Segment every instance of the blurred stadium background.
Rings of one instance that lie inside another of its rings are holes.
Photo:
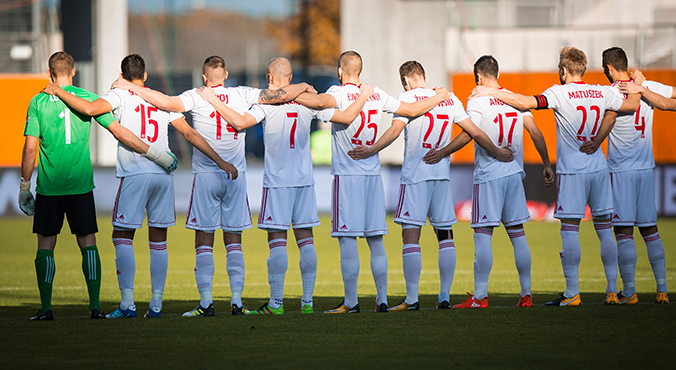
[[[430,85],[449,86],[464,103],[475,83],[471,74],[473,62],[483,54],[493,54],[500,62],[502,86],[526,94],[537,94],[558,81],[556,69],[560,47],[573,45],[588,53],[587,83],[607,84],[601,68],[601,51],[612,46],[622,46],[628,54],[630,69],[641,68],[649,79],[676,86],[676,0],[646,0],[639,2],[624,0],[292,0],[104,0],[0,0],[0,97],[4,118],[0,130],[0,216],[20,215],[16,200],[25,115],[29,101],[47,82],[47,59],[54,51],[65,50],[75,57],[77,72],[74,84],[103,95],[119,74],[119,62],[128,53],[139,53],[147,60],[148,86],[173,95],[201,84],[201,64],[208,55],[224,56],[230,75],[228,85],[265,86],[264,67],[270,58],[284,55],[293,61],[296,81],[308,81],[321,92],[337,82],[334,65],[341,50],[357,50],[364,59],[363,81],[378,86],[396,97],[401,90],[397,69],[405,60],[418,59],[425,67]],[[671,145],[676,135],[673,113],[658,112],[655,116],[654,139],[657,210],[661,216],[676,216],[676,154]],[[116,141],[97,125],[92,138],[92,158],[95,165],[97,207],[104,213],[111,211],[117,184],[113,179]],[[535,219],[548,218],[549,207],[555,199],[555,189],[544,189],[538,155],[531,143],[525,147],[526,192]],[[471,196],[473,149],[469,146],[453,156],[452,185],[459,216],[468,216],[466,205]],[[247,143],[249,196],[252,211],[257,211],[261,192],[263,143],[261,128],[255,127],[248,130]],[[185,141],[170,134],[171,146],[182,162],[176,174],[176,208],[179,213],[186,212],[189,194],[191,150]],[[329,212],[330,174],[326,163],[327,137],[318,122],[314,147],[318,155],[315,171],[320,211]],[[395,209],[403,144],[402,138],[381,154],[388,209]],[[536,112],[535,118],[546,137],[552,160],[555,156],[555,126],[552,112]]]

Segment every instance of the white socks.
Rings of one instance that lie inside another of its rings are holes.
[[[524,297],[531,294],[531,256],[528,244],[525,236],[525,232],[523,228],[517,229],[508,229],[506,230],[514,249],[515,264],[519,275],[521,289],[520,296]]]
[[[450,302],[450,290],[454,276],[456,261],[456,251],[453,239],[447,239],[439,241],[438,264],[440,279],[440,292],[438,298],[438,302],[446,301]]]
[[[276,309],[283,305],[284,282],[288,264],[288,259],[286,247],[287,242],[286,239],[273,239],[268,242],[270,251],[267,261],[268,271],[268,276],[270,288],[270,294],[269,305],[271,309]]]
[[[561,223],[562,250],[560,253],[561,261],[566,282],[566,290],[564,294],[566,298],[572,298],[579,293],[578,277],[578,273],[581,256],[579,237],[579,225],[574,225],[563,223]]]
[[[648,256],[656,280],[658,292],[668,293],[667,289],[666,278],[665,255],[663,244],[658,232],[644,237],[644,240],[646,244]]]
[[[213,248],[205,245],[196,248],[195,269],[195,276],[198,289],[200,296],[200,306],[207,309],[213,302],[212,293],[213,275],[214,277],[215,267],[213,253]]]
[[[635,272],[637,261],[637,255],[634,238],[632,235],[618,233],[616,234],[617,242],[618,260],[619,270],[623,284],[622,292],[624,297],[629,297],[636,293],[635,284]]]
[[[603,222],[594,222],[594,227],[600,242],[601,259],[602,259],[607,280],[607,286],[606,293],[617,292],[618,253],[617,246],[613,237],[612,229],[610,221],[605,221]]]
[[[162,299],[163,291],[165,286],[168,267],[168,262],[167,241],[161,242],[149,242],[150,250],[150,266],[151,284],[152,296],[149,305],[152,308],[158,307],[162,309]]]
[[[317,258],[313,238],[305,238],[297,241],[300,254],[300,259],[299,263],[301,272],[303,291],[303,295],[301,299],[301,307],[307,304],[312,307],[313,303],[313,296],[316,279],[317,263]]]
[[[487,297],[487,291],[490,272],[492,268],[493,258],[491,244],[493,228],[475,228],[474,231],[475,255],[474,268],[474,298],[480,300]]]
[[[360,265],[356,237],[339,237],[338,239],[340,247],[341,257],[341,271],[344,284],[344,290],[345,294],[344,305],[350,308],[354,307],[358,302],[357,293],[357,287]]]
[[[372,273],[376,287],[377,292],[376,301],[376,305],[387,304],[387,277],[388,261],[383,242],[383,236],[372,236],[366,238],[368,244],[371,252],[371,261],[370,261]]]
[[[419,244],[404,244],[402,250],[403,270],[406,283],[406,297],[405,301],[408,305],[418,302],[419,280],[422,268],[421,263],[421,250]]]
[[[231,292],[232,296],[231,301],[231,305],[237,305],[242,308],[241,296],[243,292],[245,264],[241,244],[230,244],[226,246],[226,268],[229,278]]]
[[[133,291],[134,287],[135,265],[135,261],[132,240],[124,238],[113,238],[112,241],[115,247],[116,255],[115,263],[116,262],[118,284],[121,292],[121,297],[120,308],[123,310],[134,304]]]

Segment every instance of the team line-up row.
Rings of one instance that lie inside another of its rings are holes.
[[[420,230],[428,219],[438,239],[440,287],[436,308],[451,308],[449,295],[456,264],[452,225],[456,223],[450,184],[450,155],[474,139],[475,159],[471,225],[475,241],[474,294],[453,308],[488,308],[488,281],[492,263],[491,239],[494,227],[504,224],[513,245],[521,289],[518,307],[533,306],[530,287],[531,256],[522,223],[530,220],[523,187],[523,128],[528,131],[543,161],[545,186],[552,186],[554,179],[545,141],[529,109],[554,109],[557,129],[557,198],[554,216],[561,220],[561,259],[567,290],[547,305],[576,306],[581,303],[578,287],[578,269],[580,261],[579,223],[588,204],[601,245],[601,255],[607,280],[605,304],[638,304],[635,288],[636,249],[632,229],[637,226],[646,243],[657,286],[656,303],[668,303],[664,249],[657,230],[653,180],[652,129],[653,108],[676,110],[676,92],[669,86],[646,80],[638,71],[629,79],[625,51],[616,47],[605,50],[602,57],[609,86],[589,85],[582,81],[588,59],[581,50],[567,46],[561,50],[558,68],[561,83],[536,96],[517,95],[500,87],[498,61],[485,55],[474,64],[476,86],[465,109],[458,98],[444,88],[429,89],[421,63],[406,61],[398,70],[404,90],[396,99],[382,90],[360,82],[362,59],[358,53],[346,50],[338,59],[337,73],[340,84],[319,95],[309,84],[291,84],[292,66],[286,58],[274,58],[266,67],[267,88],[223,87],[228,75],[224,60],[216,55],[205,59],[202,86],[171,97],[144,87],[146,62],[136,53],[123,58],[120,77],[102,98],[72,86],[73,60],[66,52],[57,52],[49,59],[50,84],[31,100],[26,123],[19,204],[24,212],[35,217],[33,231],[39,237],[35,264],[42,305],[33,320],[52,320],[51,290],[55,270],[53,252],[65,215],[83,253],[83,269],[90,295],[90,318],[136,318],[133,289],[135,269],[133,238],[147,212],[152,297],[145,317],[161,317],[167,266],[166,228],[175,224],[173,176],[177,161],[168,148],[167,127],[169,123],[194,146],[192,165],[194,179],[185,227],[195,230],[195,276],[201,302],[186,317],[213,316],[214,236],[221,228],[227,252],[226,266],[231,290],[231,313],[257,315],[284,314],[284,280],[287,267],[287,232],[292,226],[299,250],[303,293],[300,304],[302,313],[312,313],[317,264],[312,228],[318,224],[309,137],[312,118],[332,122],[332,237],[338,238],[345,295],[343,302],[325,313],[359,313],[357,282],[360,267],[356,237],[366,238],[371,253],[370,264],[376,287],[376,312],[418,310],[418,284],[421,271]],[[116,171],[120,184],[113,211],[113,240],[121,302],[113,312],[105,316],[99,304],[100,260],[95,239],[97,230],[92,191],[94,185],[89,154],[89,117],[93,117],[119,140]],[[260,122],[263,126],[265,147],[263,191],[258,228],[268,231],[270,253],[267,261],[271,300],[255,311],[243,306],[244,268],[241,231],[252,226],[246,195],[245,129]],[[387,260],[382,235],[387,233],[383,190],[378,152],[392,143],[404,130],[405,142],[400,192],[394,221],[402,226],[402,254],[407,298],[390,308],[387,299]],[[38,144],[40,157],[35,201],[29,187]],[[392,124],[378,137],[383,112],[394,113]],[[451,139],[452,123],[461,126],[462,133]],[[598,147],[608,137],[608,160]],[[191,112],[194,126],[189,126],[180,112]],[[616,285],[618,266],[624,288],[619,294]]]

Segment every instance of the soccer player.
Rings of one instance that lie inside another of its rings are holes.
[[[198,148],[193,149],[192,171],[194,175],[193,188],[186,223],[187,228],[195,230],[195,248],[196,254],[195,275],[201,302],[192,310],[184,313],[185,317],[214,316],[212,286],[214,270],[213,248],[215,229],[222,229],[224,242],[227,250],[226,268],[229,276],[231,293],[231,315],[241,315],[248,312],[242,304],[241,296],[244,284],[244,258],[242,250],[241,231],[252,227],[246,189],[245,132],[239,132],[223,121],[221,115],[193,89],[176,96],[171,96],[118,79],[113,86],[132,91],[160,109],[177,112],[191,112],[196,131],[202,135],[219,156],[236,167],[239,175],[235,178],[229,176]],[[255,103],[281,103],[291,100],[310,87],[306,84],[297,84],[274,90],[243,87],[227,88],[223,86],[228,76],[224,59],[218,56],[211,56],[206,59],[203,66],[203,79],[205,87],[213,89],[216,96],[241,115]]]
[[[257,310],[251,311],[252,315],[276,315],[284,313],[283,298],[285,274],[288,266],[287,246],[287,233],[292,223],[300,255],[300,265],[303,290],[301,301],[301,312],[306,314],[313,313],[313,294],[316,277],[317,262],[312,227],[320,225],[317,213],[310,147],[310,125],[313,118],[349,124],[357,117],[373,90],[368,84],[362,84],[359,98],[344,111],[329,109],[322,111],[311,110],[294,102],[279,105],[254,105],[243,117],[225,105],[215,96],[212,89],[204,88],[199,90],[201,96],[212,104],[227,122],[239,131],[261,122],[264,130],[265,154],[262,203],[257,228],[267,230],[270,253],[268,261],[268,274],[270,286],[270,300]],[[292,77],[292,65],[286,58],[276,58],[267,63],[266,74],[269,90],[289,85]]]
[[[41,93],[32,98],[28,110],[24,133],[26,138],[22,156],[19,204],[22,211],[28,215],[34,215],[33,232],[37,234],[38,244],[35,265],[41,303],[41,307],[31,320],[53,320],[53,315],[51,307],[52,289],[55,272],[54,251],[58,235],[62,227],[65,214],[82,253],[82,268],[88,289],[90,318],[97,319],[106,317],[100,307],[99,297],[101,281],[101,266],[95,234],[98,230],[93,193],[94,186],[89,147],[91,116],[72,111],[57,97]],[[116,122],[109,113],[95,118],[126,146],[146,156],[170,172],[176,168],[176,159],[169,153],[158,150],[139,140],[133,133]],[[72,81],[75,72],[73,59],[68,53],[61,51],[53,54],[49,59],[48,75],[52,81],[69,93],[91,101],[99,97],[94,94],[73,86]],[[30,182],[39,146],[40,150],[35,201],[30,190]]]
[[[658,106],[663,109],[668,107],[658,104],[676,102],[676,89],[654,81],[646,81],[640,72],[635,75],[634,83],[629,83],[631,93],[639,93],[643,95],[638,111],[634,114],[619,114],[608,137],[608,163],[611,176],[615,210],[611,221],[614,228],[618,246],[618,259],[619,269],[623,284],[623,289],[618,295],[620,304],[638,304],[635,286],[635,273],[637,256],[633,233],[636,225],[645,242],[648,256],[657,285],[656,303],[668,303],[668,296],[664,248],[656,224],[657,217],[655,205],[654,182],[653,170],[655,166],[652,147],[653,107]],[[620,81],[630,81],[627,71],[627,58],[623,49],[614,47],[603,51],[603,60],[604,72],[611,83],[617,87]],[[596,150],[604,138],[600,135],[594,141],[592,150]]]
[[[499,150],[490,140],[470,119],[458,98],[452,94],[450,98],[443,101],[428,112],[413,119],[398,115],[394,117],[391,126],[373,146],[358,146],[347,153],[354,159],[367,158],[389,145],[405,130],[405,145],[398,205],[394,221],[402,226],[403,249],[402,254],[404,275],[406,282],[406,298],[397,306],[390,308],[390,311],[419,310],[418,291],[421,268],[421,250],[419,242],[421,229],[428,217],[437,237],[439,249],[438,262],[440,277],[440,290],[436,307],[440,309],[450,309],[450,298],[449,294],[455,269],[456,256],[452,225],[457,222],[454,211],[450,183],[450,161],[449,156],[454,150],[450,145],[451,129],[449,123],[455,123],[486,147],[487,152],[511,161],[512,155],[509,149]],[[414,102],[434,97],[434,91],[428,87],[423,66],[418,61],[408,61],[400,66],[399,72],[404,91],[397,98],[403,102]]]
[[[520,110],[535,109],[553,109],[557,126],[557,199],[554,217],[561,219],[562,250],[560,254],[566,285],[566,292],[546,305],[577,306],[581,303],[578,284],[578,274],[580,259],[579,224],[585,213],[585,204],[590,206],[596,232],[601,242],[601,256],[607,280],[605,304],[618,304],[616,285],[617,275],[617,248],[611,231],[610,216],[613,211],[613,205],[610,178],[606,160],[602,152],[587,154],[579,151],[582,144],[595,138],[607,110],[635,112],[638,107],[638,95],[624,100],[616,89],[583,83],[582,78],[586,69],[586,55],[581,50],[568,46],[560,51],[558,69],[561,85],[554,85],[540,95],[526,96],[513,93],[493,87],[477,86],[470,97],[492,96]],[[606,119],[615,119],[613,114]]]
[[[120,182],[113,212],[113,229],[112,240],[115,247],[117,275],[121,296],[120,305],[106,318],[135,318],[137,315],[133,292],[136,267],[133,248],[134,231],[142,226],[144,215],[147,211],[150,254],[150,268],[152,297],[144,317],[157,318],[161,317],[163,295],[168,265],[167,240],[167,228],[175,224],[173,175],[162,172],[154,165],[122,145],[118,145],[116,174]],[[115,118],[142,140],[162,150],[168,150],[168,140],[167,131],[169,123],[193,145],[203,152],[231,177],[237,177],[237,171],[233,165],[222,160],[202,137],[185,120],[182,114],[159,110],[132,92],[119,89],[112,89],[102,97],[91,102],[71,95],[63,89],[55,88],[54,93],[74,110],[91,115],[97,115],[112,111]],[[121,63],[121,77],[142,88],[147,77],[144,59],[136,53],[124,58]]]
[[[332,188],[333,195],[332,210],[332,237],[338,238],[341,252],[341,269],[344,285],[345,301],[326,313],[355,313],[360,312],[357,295],[357,281],[359,273],[359,258],[356,237],[366,237],[371,253],[371,269],[377,290],[376,303],[376,312],[387,312],[387,257],[383,243],[383,235],[387,233],[385,214],[384,191],[380,174],[380,162],[378,156],[373,156],[357,162],[348,156],[348,151],[359,145],[372,146],[376,141],[382,114],[386,112],[413,117],[423,114],[449,97],[448,91],[442,88],[437,90],[437,94],[428,99],[414,103],[406,103],[398,101],[382,90],[374,87],[374,92],[360,113],[360,117],[348,125],[332,122],[332,158],[331,171],[334,176]],[[324,94],[301,94],[296,101],[312,109],[336,108],[344,110],[359,97],[359,78],[362,67],[361,55],[353,51],[346,51],[339,56],[337,74],[341,86],[333,86]]]
[[[551,186],[554,179],[545,141],[530,112],[518,110],[491,96],[486,96],[470,100],[467,104],[467,112],[476,125],[482,129],[498,147],[509,148],[513,153],[516,160],[506,163],[499,162],[487,154],[485,150],[475,143],[475,162],[471,226],[474,230],[475,253],[474,270],[475,293],[454,308],[488,308],[488,283],[493,261],[491,242],[494,228],[503,223],[512,244],[521,287],[520,297],[517,307],[532,307],[531,284],[531,257],[523,226],[530,218],[522,182],[525,175],[523,168],[523,128],[527,130],[542,160],[544,167],[543,173],[546,186]],[[478,59],[474,66],[474,73],[476,85],[502,89],[498,83],[499,69],[497,60],[488,54]]]

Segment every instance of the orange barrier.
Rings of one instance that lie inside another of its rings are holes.
[[[656,163],[676,163],[676,152],[671,147],[676,136],[676,125],[671,124],[675,119],[674,113],[655,110],[653,132],[653,147]],[[501,74],[499,80],[501,86],[511,91],[527,95],[533,95],[541,93],[551,86],[560,83],[557,72],[548,73],[509,73]],[[532,111],[535,120],[543,134],[548,147],[550,159],[554,162],[556,158],[556,126],[552,110],[546,110],[536,111]],[[467,99],[475,85],[473,74],[453,74],[451,78],[451,86],[454,93],[466,106]],[[676,86],[676,71],[672,70],[643,71],[646,78],[671,86]],[[524,134],[524,163],[539,164],[541,160],[529,136]],[[473,163],[474,158],[473,143],[454,154],[452,159],[454,163]],[[602,71],[585,72],[584,81],[590,84],[598,84],[605,85],[609,83]],[[453,131],[454,136],[460,132],[460,128],[454,124]],[[606,144],[601,145],[605,153]]]
[[[19,167],[21,162],[21,157],[24,141],[23,133],[28,106],[32,97],[45,87],[49,81],[47,75],[27,74],[20,74],[18,75],[0,75],[0,100],[2,103],[2,118],[3,122],[0,126],[0,167]]]

